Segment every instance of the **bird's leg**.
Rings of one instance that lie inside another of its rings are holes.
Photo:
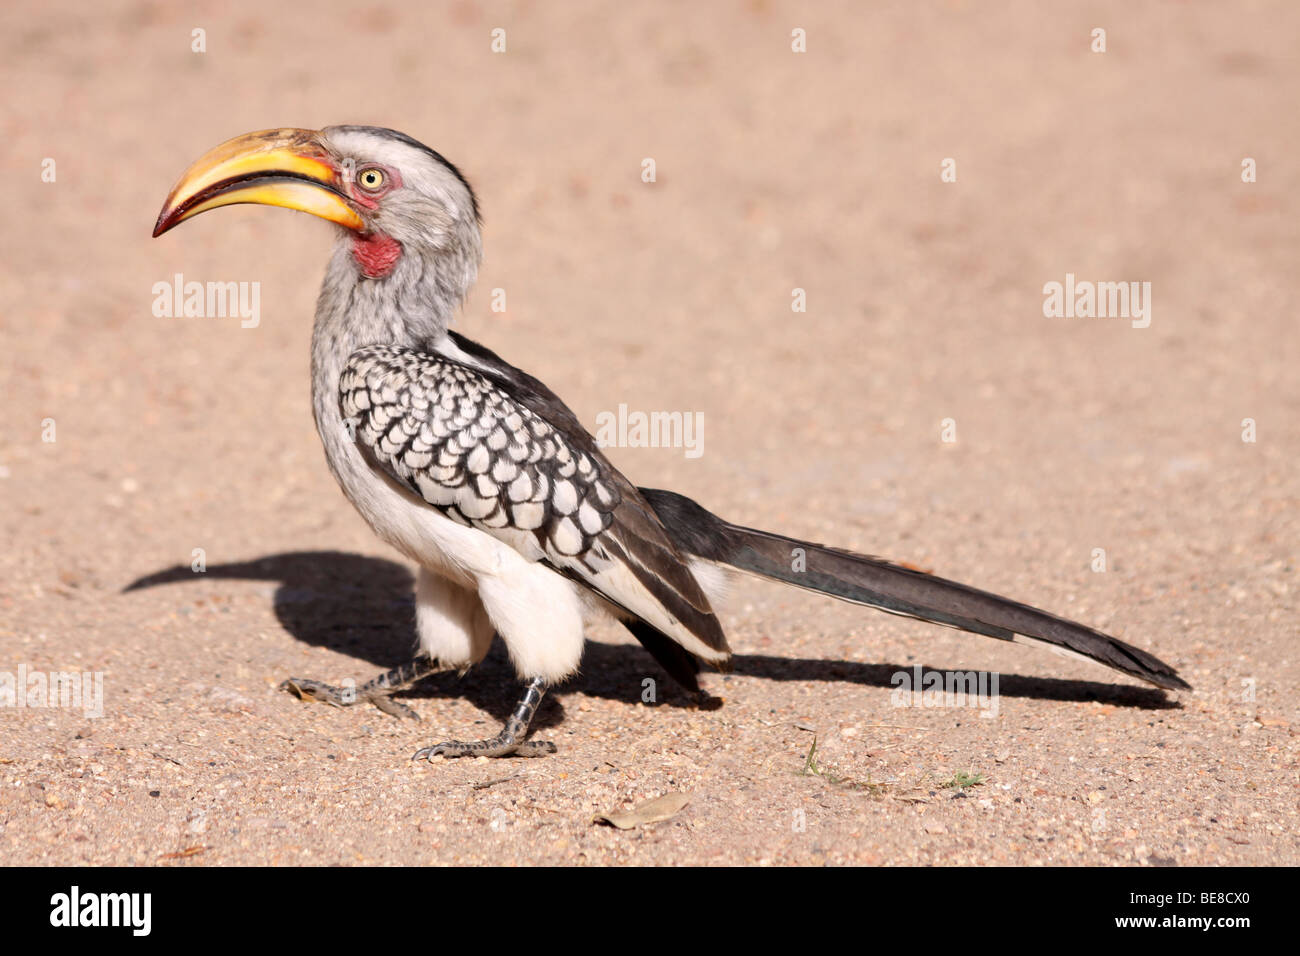
[[[448,741],[418,750],[412,759],[430,759],[439,755],[446,757],[476,756],[495,757],[515,756],[524,757],[538,757],[555,753],[557,748],[554,743],[547,741],[527,741],[523,739],[527,733],[531,722],[546,690],[543,678],[532,678],[525,686],[523,693],[514,711],[499,734],[492,738],[473,742]]]
[[[418,713],[404,703],[392,699],[391,695],[434,673],[445,669],[429,657],[421,656],[376,677],[359,687],[337,687],[313,679],[291,678],[281,683],[280,689],[289,691],[304,700],[317,700],[339,707],[348,706],[364,701],[369,701],[382,711],[393,716],[420,720]]]

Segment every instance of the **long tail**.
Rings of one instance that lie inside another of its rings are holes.
[[[666,490],[641,489],[680,552],[855,603],[1012,642],[1040,644],[1054,650],[1092,660],[1166,689],[1192,689],[1171,666],[1146,652],[1096,630],[1003,597],[880,559],[730,524],[689,499]]]

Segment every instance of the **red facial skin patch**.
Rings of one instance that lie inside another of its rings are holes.
[[[390,274],[402,253],[402,247],[400,243],[387,235],[377,234],[358,236],[353,241],[353,254],[363,273],[368,278],[383,278]]]
[[[379,233],[357,235],[353,241],[353,254],[365,277],[375,279],[383,278],[391,273],[403,251],[400,243],[389,236]],[[383,187],[376,192],[359,189],[353,180],[354,173],[349,170],[345,176],[346,181],[345,188],[352,200],[367,209],[374,210],[378,208],[380,199],[393,190],[402,187],[402,179],[397,171],[385,166],[380,168],[385,176]]]

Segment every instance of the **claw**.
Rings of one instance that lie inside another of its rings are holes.
[[[411,707],[386,695],[367,698],[381,711],[397,718],[405,718],[419,721],[423,718]]]
[[[515,753],[516,756],[533,758],[540,757],[556,753],[558,749],[555,743],[548,741],[528,741],[520,744]]]
[[[541,678],[532,678],[528,682],[516,707],[501,732],[492,738],[473,742],[447,741],[419,750],[412,759],[431,759],[437,755],[451,758],[467,756],[503,757],[507,756],[540,757],[557,752],[556,746],[548,741],[530,741],[524,740],[533,717],[545,691],[545,681]]]
[[[351,706],[361,701],[373,703],[378,709],[394,717],[420,720],[418,713],[404,703],[392,699],[392,695],[410,686],[438,669],[436,662],[426,658],[419,658],[376,677],[359,688],[352,685],[341,688],[312,679],[290,678],[279,685],[279,689],[291,692],[300,699],[320,701],[337,707]]]
[[[407,705],[390,697],[393,690],[358,691],[353,688],[338,688],[322,682],[308,679],[291,678],[279,684],[279,689],[292,693],[300,699],[318,701],[337,707],[351,706],[362,701],[373,703],[378,709],[394,717],[420,720],[419,714]]]
[[[424,759],[431,760],[437,756],[452,758],[470,756],[503,757],[515,753],[519,744],[494,739],[472,742],[448,741],[418,750],[412,760]]]
[[[471,742],[455,741],[445,741],[419,750],[413,755],[412,760],[431,760],[438,755],[447,758],[471,756],[481,756],[498,758],[511,756],[532,758],[557,753],[557,746],[549,741],[517,741],[499,736],[491,739]]]
[[[325,683],[311,679],[289,678],[278,685],[278,689],[292,693],[302,700],[313,700],[339,707],[346,706],[354,701],[347,700],[341,690]]]

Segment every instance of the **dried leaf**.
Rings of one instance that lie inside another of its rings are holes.
[[[189,857],[205,852],[208,848],[207,846],[199,845],[188,847],[178,852],[162,854],[157,858],[160,860],[166,860],[181,859]]]
[[[682,793],[669,793],[639,804],[629,811],[616,811],[600,814],[593,818],[593,822],[606,822],[619,829],[625,830],[648,824],[664,821],[679,813],[690,801],[690,795]]]

